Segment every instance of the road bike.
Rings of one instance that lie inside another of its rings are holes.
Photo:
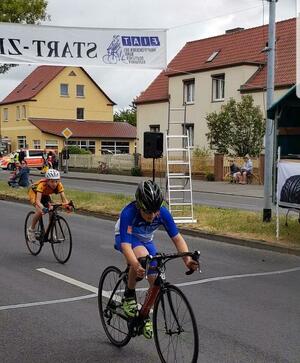
[[[148,290],[145,298],[143,302],[137,298],[139,309],[137,315],[132,318],[128,318],[123,311],[122,304],[124,292],[127,285],[129,266],[123,271],[114,266],[110,266],[105,269],[102,274],[99,282],[98,297],[98,305],[101,321],[105,332],[111,343],[118,347],[125,346],[132,338],[142,334],[145,321],[149,316],[153,309],[153,329],[155,345],[161,362],[183,362],[196,363],[198,358],[199,345],[198,332],[196,321],[192,308],[187,298],[179,288],[167,282],[165,277],[166,263],[171,260],[182,257],[191,256],[194,260],[199,261],[200,251],[171,254],[158,254],[154,256],[147,256],[145,262],[145,276],[150,268],[150,262],[155,261],[156,265],[155,270],[156,278],[153,286],[148,289],[140,289],[143,290]],[[190,274],[195,271],[186,271],[186,274]]]
[[[37,229],[35,233],[35,241],[31,242],[28,237],[28,228],[32,223],[32,219],[35,213],[34,211],[30,211],[26,216],[24,229],[26,245],[32,255],[37,256],[41,251],[45,243],[49,242],[51,245],[53,253],[57,261],[62,264],[66,263],[70,258],[72,250],[72,238],[71,231],[67,222],[58,212],[59,208],[65,206],[65,204],[52,204],[53,209],[49,213],[49,223],[46,229],[42,216],[37,223]],[[71,200],[67,205],[74,208],[74,204]]]

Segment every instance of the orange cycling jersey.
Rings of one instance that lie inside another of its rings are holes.
[[[37,191],[38,192],[42,193],[42,196],[49,196],[54,193],[55,194],[63,193],[64,189],[63,185],[60,181],[57,185],[55,189],[50,188],[47,183],[47,179],[42,179],[37,182],[33,184],[29,190],[29,197],[30,201],[34,204],[36,200]]]

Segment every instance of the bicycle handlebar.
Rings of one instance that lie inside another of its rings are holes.
[[[169,261],[173,259],[185,257],[189,256],[190,257],[195,261],[199,262],[200,252],[201,251],[196,251],[192,252],[187,252],[168,254],[160,253],[154,256],[148,255],[145,259],[145,266],[142,267],[144,267],[148,266],[151,261],[155,261],[161,262],[164,264]],[[190,275],[195,271],[191,269],[185,272],[186,275]]]
[[[53,208],[53,210],[55,210],[59,208],[60,207],[65,206],[69,206],[73,208],[74,210],[75,208],[75,206],[72,200],[70,201],[68,201],[70,202],[66,204],[64,203],[51,204],[51,205]],[[51,213],[51,210],[50,211]]]

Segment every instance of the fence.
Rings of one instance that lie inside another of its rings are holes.
[[[70,154],[70,158],[68,162],[68,166],[72,168],[89,169],[98,169],[100,162],[104,162],[107,166],[110,171],[115,171],[126,172],[130,171],[134,167],[135,163],[134,155],[127,154],[107,155],[103,155],[97,156],[90,154]]]

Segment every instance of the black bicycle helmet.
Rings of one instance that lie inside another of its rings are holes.
[[[163,201],[163,197],[162,192],[159,186],[154,182],[150,180],[146,181],[144,181],[139,184],[137,189],[135,195],[137,206],[137,207],[150,212],[155,212],[159,210]]]

